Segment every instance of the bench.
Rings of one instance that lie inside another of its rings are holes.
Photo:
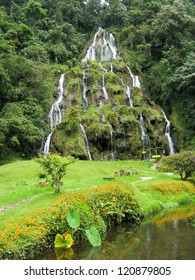
[[[112,177],[105,177],[102,179],[107,180],[114,180],[116,178]]]

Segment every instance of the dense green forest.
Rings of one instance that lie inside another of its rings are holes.
[[[100,0],[35,0],[0,0],[0,149],[1,161],[8,157],[15,155],[26,157],[32,157],[38,153],[44,136],[49,130],[46,120],[47,115],[56,93],[56,87],[59,74],[67,71],[80,62],[86,49],[99,26],[112,32],[116,38],[120,53],[123,58],[131,67],[135,74],[139,75],[145,93],[150,100],[161,105],[169,114],[173,127],[178,149],[195,149],[195,43],[194,39],[195,29],[195,9],[194,0],[107,0],[102,5]]]

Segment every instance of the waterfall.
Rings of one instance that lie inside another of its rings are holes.
[[[100,100],[99,108],[103,107],[104,104],[102,100]]]
[[[138,76],[133,74],[128,66],[127,67],[127,68],[130,74],[132,81],[132,86],[135,87],[141,88],[141,84],[139,80],[139,77]]]
[[[62,74],[59,80],[58,88],[57,97],[55,101],[52,105],[50,111],[48,115],[48,119],[50,123],[51,129],[51,131],[47,137],[44,147],[44,156],[46,156],[49,151],[51,139],[53,133],[56,127],[62,120],[62,115],[61,111],[60,106],[62,103],[63,99],[63,95],[64,91],[63,87],[65,76],[65,74]]]
[[[166,124],[165,137],[167,139],[169,147],[169,155],[173,155],[174,153],[174,147],[172,139],[170,133],[170,127],[171,123],[168,119],[164,111],[162,110],[164,117],[166,121]]]
[[[141,88],[141,84],[139,80],[139,77],[136,75],[134,75],[134,79],[133,86],[136,87]]]
[[[90,151],[88,139],[86,134],[84,126],[80,123],[80,126],[85,139],[86,145],[87,150],[89,159],[91,162],[92,159]]]
[[[101,122],[105,122],[106,120],[104,113],[100,118]],[[100,99],[99,109],[101,109],[104,105],[103,101],[101,100]]]
[[[142,113],[140,111],[140,121],[141,135],[141,139],[143,148],[145,151],[145,149],[150,147],[150,140],[148,135],[146,131],[146,128],[145,121],[144,121]],[[128,66],[127,67],[127,68],[131,77],[132,81],[132,87],[136,87],[141,88],[141,84],[138,76],[133,74]],[[151,152],[149,149],[147,152],[147,159],[150,159],[151,157]],[[132,106],[130,107],[133,107],[133,102],[131,102]],[[130,93],[126,92],[127,95]]]
[[[150,140],[148,135],[146,131],[146,128],[145,121],[144,121],[142,113],[140,111],[140,122],[141,134],[141,138],[144,151],[145,149],[150,147]],[[151,153],[152,152],[148,151],[147,156],[148,159],[152,158],[151,157]]]
[[[83,59],[82,62],[85,62],[89,60],[94,61],[94,60],[105,61],[109,61],[117,58],[117,49],[114,36],[110,33],[106,31],[99,27],[98,33],[97,31],[94,37],[92,44],[87,51],[86,55]]]
[[[86,96],[87,88],[87,81],[86,72],[87,71],[83,70],[83,106],[85,111],[88,105],[88,100]]]
[[[105,81],[104,72],[102,72],[102,89],[104,94],[105,100],[109,100],[108,94],[105,86]]]
[[[111,160],[115,160],[115,156],[114,145],[114,131],[111,124],[109,122],[110,130],[110,134],[111,148]]]
[[[114,73],[113,70],[113,65],[111,61],[110,64],[110,72],[113,73]]]
[[[102,89],[104,94],[105,100],[109,100],[108,94],[105,86],[105,75],[104,77],[106,71],[107,73],[107,70],[103,67],[101,63],[99,63],[102,71]]]
[[[85,57],[82,61],[82,62],[86,62],[88,60],[92,60],[90,61],[96,60],[96,47],[97,37],[100,31],[100,27],[99,29],[96,33],[93,40],[92,44],[87,51],[87,53]]]
[[[130,107],[133,107],[133,101],[131,97],[131,94],[130,87],[125,85],[123,80],[121,79],[122,84],[125,90],[127,97],[128,98]]]
[[[42,152],[44,152],[44,156],[46,156],[48,154],[50,146],[51,138],[54,131],[54,130],[51,132],[50,133],[47,137],[44,147],[44,151]]]
[[[142,134],[141,138],[144,143],[146,136],[146,131],[145,133],[146,129],[146,128],[142,113],[140,111],[140,125]]]
[[[130,107],[133,107],[133,101],[131,97],[130,87],[128,86],[126,86],[126,94],[129,99]]]
[[[115,43],[115,39],[113,35],[104,30],[102,30],[103,32],[103,46],[101,47],[100,54],[100,61],[108,61],[114,59],[116,59],[117,55],[117,49]]]
[[[61,109],[60,111],[60,106],[62,103],[64,90],[63,92],[63,86],[65,74],[62,74],[59,80],[58,91],[56,101],[53,103],[48,116],[49,121],[50,121],[52,131],[61,121],[62,119]]]

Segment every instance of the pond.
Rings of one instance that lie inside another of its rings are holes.
[[[108,232],[106,237],[102,242],[102,247],[92,247],[89,245],[83,244],[85,245],[74,246],[73,250],[57,252],[48,252],[42,257],[37,259],[43,259],[52,260],[56,259],[93,260],[195,260],[195,244],[194,240],[195,234],[195,206],[191,206],[191,208],[181,208],[169,211],[164,211],[158,215],[150,217],[150,219],[145,220],[137,227],[133,227],[129,223],[114,227]]]

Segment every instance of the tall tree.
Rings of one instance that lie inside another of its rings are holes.
[[[175,0],[172,5],[168,5],[162,6],[160,11],[157,15],[152,24],[152,29],[151,33],[153,40],[153,45],[162,50],[166,50],[167,49],[171,46],[175,46],[176,48],[180,48],[181,46],[181,40],[186,37],[186,30],[190,31],[189,26],[190,28],[190,25],[194,26],[194,22],[192,18],[190,18],[187,14],[184,6],[181,1],[177,0]]]
[[[124,26],[125,22],[127,18],[127,10],[126,6],[122,3],[122,0],[108,0],[108,5],[106,9],[105,8],[105,13],[103,17],[103,21],[105,26],[108,27],[114,25],[112,26],[120,27]]]

